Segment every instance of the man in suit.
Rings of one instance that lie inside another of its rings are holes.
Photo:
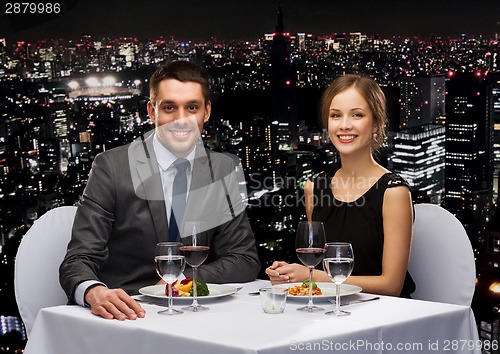
[[[136,294],[141,287],[156,283],[158,279],[154,266],[155,245],[159,242],[179,239],[175,220],[203,220],[208,227],[211,248],[208,258],[198,270],[199,277],[206,282],[218,283],[251,281],[255,279],[260,268],[254,239],[239,189],[238,166],[235,158],[210,151],[202,146],[200,135],[203,125],[210,117],[211,106],[208,78],[201,68],[189,62],[179,61],[170,63],[157,69],[150,79],[150,100],[147,107],[149,117],[155,124],[155,129],[144,139],[136,141],[129,145],[109,150],[96,156],[88,181],[76,213],[71,240],[65,258],[60,267],[60,281],[71,302],[90,307],[93,314],[109,319],[134,319],[145,316],[145,311],[130,295]],[[176,161],[184,161],[188,193],[184,214],[178,214],[173,207],[173,182],[180,170]]]

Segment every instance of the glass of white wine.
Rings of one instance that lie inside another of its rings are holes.
[[[183,245],[178,242],[161,242],[156,245],[155,256],[155,267],[158,274],[167,284],[168,290],[168,306],[166,310],[157,312],[160,314],[171,315],[181,314],[184,312],[173,309],[172,289],[172,285],[180,276],[184,270],[185,266],[185,258],[181,253],[180,249]]]
[[[329,277],[336,286],[336,309],[333,311],[326,312],[327,315],[342,316],[350,315],[351,312],[340,310],[340,286],[350,275],[354,266],[354,257],[351,243],[334,242],[325,244],[325,253],[323,261],[324,269]]]

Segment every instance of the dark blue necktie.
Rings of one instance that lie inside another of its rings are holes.
[[[169,227],[169,241],[176,241],[178,235],[179,229],[178,223],[182,223],[186,204],[187,182],[187,177],[186,173],[189,166],[189,161],[183,158],[176,159],[173,164],[177,170],[174,180],[173,185],[172,200]]]

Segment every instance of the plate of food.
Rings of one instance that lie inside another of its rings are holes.
[[[237,292],[237,288],[233,286],[222,284],[216,284],[206,283],[202,281],[197,281],[198,300],[219,298],[231,295]],[[190,278],[187,278],[182,281],[175,282],[173,286],[173,301],[182,301],[191,302],[193,299],[193,283]],[[168,299],[168,294],[166,284],[161,284],[159,285],[152,285],[139,289],[139,293],[148,297],[164,299]]]
[[[302,301],[308,301],[309,291],[309,281],[307,280],[301,283],[280,284],[275,286],[282,287],[287,287],[289,290],[287,299]],[[313,301],[320,300],[327,300],[336,297],[336,284],[329,282],[319,282],[317,283],[313,282]],[[361,292],[362,288],[358,286],[347,284],[340,284],[340,296],[344,296],[351,295]]]

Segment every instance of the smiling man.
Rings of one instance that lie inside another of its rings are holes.
[[[165,148],[178,157],[186,157],[193,149],[199,137],[204,123],[209,120],[211,109],[211,103],[208,97],[208,93],[204,89],[204,78],[201,76],[193,75],[193,79],[198,81],[182,81],[175,79],[162,79],[166,69],[159,69],[152,77],[150,83],[151,99],[148,103],[148,113],[150,118],[155,122],[157,138]],[[178,62],[182,65],[186,65],[188,62]]]
[[[154,267],[155,246],[159,242],[179,239],[182,222],[190,220],[203,221],[208,227],[210,250],[208,258],[198,269],[199,278],[210,283],[243,282],[254,280],[260,269],[254,238],[245,210],[245,204],[239,190],[238,162],[236,157],[213,152],[203,147],[200,133],[204,123],[210,118],[211,106],[208,77],[202,69],[190,62],[177,61],[158,68],[150,79],[150,100],[147,107],[149,117],[155,124],[155,129],[144,138],[125,146],[106,151],[95,158],[86,188],[79,204],[67,253],[60,267],[61,284],[68,296],[69,302],[89,306],[94,314],[109,319],[134,319],[145,316],[145,310],[131,297],[142,287],[157,283],[159,278]],[[175,192],[177,175],[183,175],[184,192]],[[176,207],[180,200],[183,208]]]

